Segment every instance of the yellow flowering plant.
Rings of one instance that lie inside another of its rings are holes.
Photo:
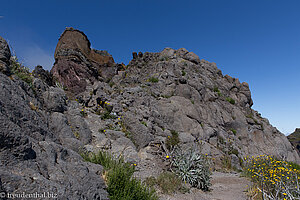
[[[250,158],[245,158],[244,163],[245,168],[244,169],[245,174],[255,183],[258,185],[258,190],[262,195],[266,199],[274,200],[281,199],[285,199],[289,200],[296,199],[300,199],[300,189],[299,185],[300,173],[299,167],[297,164],[277,159],[274,157],[266,155],[262,155]]]

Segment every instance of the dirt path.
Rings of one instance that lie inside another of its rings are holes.
[[[239,173],[230,173],[214,172],[212,176],[212,185],[211,187],[212,191],[208,192],[203,192],[199,190],[193,190],[192,189],[190,193],[182,194],[177,194],[173,196],[164,196],[160,199],[167,200],[246,200],[248,199],[245,193],[247,186],[251,184],[246,178],[242,177],[241,178]]]
[[[247,196],[246,196],[245,192],[247,188],[251,183],[246,178],[242,177],[240,177],[240,174],[236,173],[237,174],[229,173],[214,172],[213,176],[212,177],[212,191],[206,196],[208,197],[212,200],[247,200]]]

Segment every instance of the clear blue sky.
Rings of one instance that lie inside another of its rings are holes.
[[[84,31],[90,40],[93,48],[107,50],[113,55],[115,61],[129,63],[132,51],[153,52],[161,51],[165,47],[179,48],[183,47],[196,53],[199,57],[215,63],[224,73],[249,83],[254,102],[253,108],[259,111],[263,117],[267,117],[273,125],[286,134],[292,132],[296,127],[300,127],[300,75],[300,0],[200,0],[196,1],[158,0],[145,1],[141,0],[125,0],[93,1],[64,0],[56,1],[28,0],[24,1],[12,0],[1,2],[0,15],[0,35],[9,41],[16,53],[26,65],[32,68],[37,64],[43,65],[46,69],[50,69],[53,63],[54,50],[60,35],[66,27],[72,27]]]

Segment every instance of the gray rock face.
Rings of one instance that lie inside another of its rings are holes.
[[[40,65],[36,66],[32,73],[34,77],[38,78],[47,84],[47,85],[52,86],[53,84],[53,78],[49,71],[43,69],[42,66],[38,66]]]
[[[297,151],[300,156],[300,128],[296,128],[294,132],[287,137],[288,139]]]
[[[9,64],[10,56],[11,58],[11,53],[8,45],[6,41],[0,36],[0,72],[7,74],[9,73],[9,67],[8,69]]]
[[[38,108],[38,100],[34,98],[34,94],[28,95],[31,90],[26,91],[19,85],[20,81],[10,79],[0,72],[0,141],[0,162],[1,192],[12,193],[41,193],[48,192],[54,195],[57,195],[57,199],[108,199],[104,182],[101,177],[102,169],[101,165],[96,165],[84,162],[79,154],[70,149],[76,147],[83,146],[80,141],[75,138],[72,132],[68,131],[68,125],[63,123],[64,115],[56,112],[50,116],[42,110],[42,107]],[[54,96],[60,96],[61,91],[50,89]],[[60,101],[55,101],[56,104],[65,104]],[[51,108],[59,108],[62,106],[51,106]]]
[[[44,101],[46,108],[48,111],[57,112],[63,112],[67,110],[66,103],[66,96],[63,90],[59,88],[51,87],[50,86],[49,90],[45,91],[43,95]]]
[[[228,75],[223,76],[221,71],[217,68],[215,63],[211,63],[204,60],[200,60],[198,56],[184,49],[175,50],[167,47],[160,53],[147,53],[136,55],[126,68],[126,77],[123,72],[113,77],[113,90],[102,89],[102,95],[111,102],[118,115],[124,116],[124,123],[138,149],[141,149],[158,139],[166,138],[168,135],[166,131],[175,130],[179,133],[181,143],[191,147],[195,141],[201,141],[209,143],[212,149],[208,154],[221,156],[225,153],[235,149],[238,153],[232,160],[232,164],[239,168],[237,160],[247,155],[253,155],[268,154],[292,161],[300,162],[299,157],[283,134],[269,124],[268,120],[261,117],[259,113],[251,109],[253,103],[248,84],[239,82],[239,80]],[[98,98],[97,94],[85,99]]]

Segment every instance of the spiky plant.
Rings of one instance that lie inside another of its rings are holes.
[[[172,153],[171,170],[179,176],[185,183],[189,183],[192,187],[197,187],[195,188],[201,189],[205,191],[209,190],[210,185],[211,185],[210,181],[211,177],[211,172],[209,168],[209,162],[208,158],[204,155],[197,152],[195,148],[190,148],[189,150],[185,151],[184,151],[180,148],[176,148]]]

